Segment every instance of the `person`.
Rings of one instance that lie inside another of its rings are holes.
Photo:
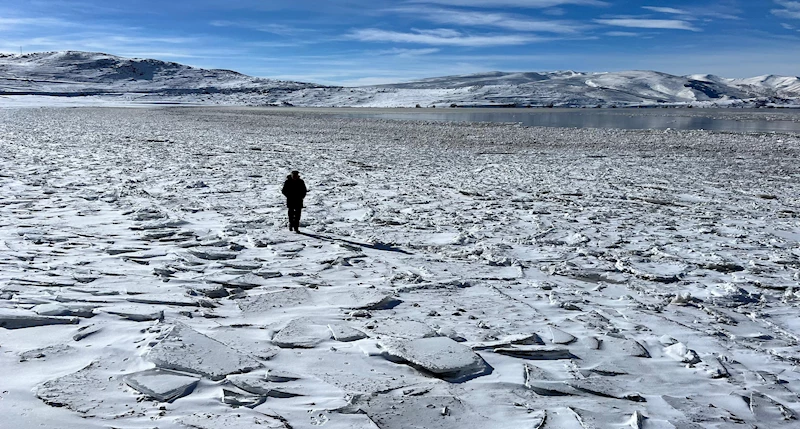
[[[305,183],[299,176],[299,172],[295,170],[289,175],[283,185],[282,194],[286,197],[288,210],[289,224],[289,229],[299,233],[299,229],[302,207],[303,209],[303,200],[307,193],[307,189]]]

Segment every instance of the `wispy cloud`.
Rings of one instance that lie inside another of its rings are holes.
[[[370,28],[356,30],[347,35],[346,38],[367,42],[385,42],[419,44],[446,46],[479,47],[496,46],[519,45],[546,40],[546,39],[530,35],[519,34],[515,35],[469,35],[450,29],[418,30],[411,30],[414,32],[399,32]]]
[[[55,27],[77,27],[79,24],[56,18],[46,17],[37,17],[35,18],[24,17],[20,18],[0,18],[0,29],[6,29],[14,27],[46,27],[50,28]]]
[[[695,20],[699,18],[714,18],[732,20],[739,20],[743,19],[738,15],[742,12],[736,7],[734,3],[720,3],[709,5],[697,6],[682,8],[651,6],[643,6],[642,8],[653,12],[674,15],[680,15],[683,20]]]
[[[779,9],[772,9],[771,12],[774,15],[781,17],[795,19],[800,19],[800,1],[776,0],[774,2],[783,8]]]
[[[614,37],[636,37],[641,35],[639,33],[631,32],[616,31],[612,31],[610,32],[603,33],[607,36]]]
[[[442,51],[438,48],[411,49],[394,48],[386,50],[376,51],[376,55],[384,55],[400,57],[415,57],[434,54]]]
[[[636,18],[618,18],[616,19],[598,19],[594,22],[605,25],[632,28],[661,29],[681,30],[692,31],[701,31],[693,26],[689,22],[681,20],[644,19]]]
[[[659,7],[647,6],[643,6],[643,9],[651,10],[652,11],[661,13],[672,14],[685,15],[690,13],[685,10],[675,8],[667,7]]]
[[[214,27],[226,27],[246,29],[278,35],[290,37],[314,32],[314,30],[303,28],[299,28],[283,24],[277,24],[271,23],[267,24],[247,21],[231,21],[217,20],[210,22],[210,25]]]
[[[566,5],[601,6],[609,6],[609,2],[598,0],[410,0],[409,3],[420,3],[437,4],[453,6],[460,6],[490,8],[501,7],[512,7],[537,9],[542,8],[548,8]]]
[[[475,12],[436,8],[399,8],[394,11],[416,15],[420,18],[441,24],[448,24],[472,27],[492,27],[515,31],[532,32],[544,32],[562,34],[574,34],[584,26],[575,22],[562,20],[536,20],[505,13]]]

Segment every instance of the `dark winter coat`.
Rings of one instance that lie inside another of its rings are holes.
[[[307,193],[307,189],[303,180],[301,179],[292,179],[290,174],[283,185],[282,193],[287,199],[287,206],[290,208],[303,208],[303,200]]]

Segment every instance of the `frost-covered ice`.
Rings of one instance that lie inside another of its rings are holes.
[[[524,428],[797,427],[800,385],[800,291],[800,139],[796,135],[526,128],[513,125],[397,122],[249,109],[172,108],[88,109],[0,109],[0,393],[0,414],[8,427],[310,428],[497,427]],[[288,232],[279,187],[288,170],[299,169],[310,188],[300,234]]]

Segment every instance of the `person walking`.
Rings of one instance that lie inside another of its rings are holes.
[[[289,224],[289,229],[299,233],[299,229],[302,207],[303,209],[303,200],[307,193],[307,189],[305,183],[299,176],[299,172],[295,170],[289,175],[283,185],[282,194],[286,197],[288,210]]]

